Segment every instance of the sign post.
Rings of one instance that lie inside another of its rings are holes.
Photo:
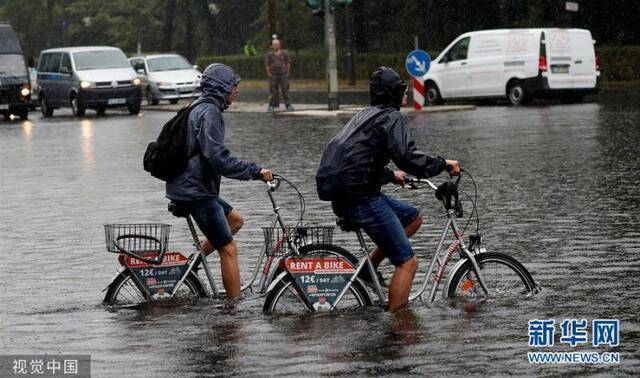
[[[421,79],[429,70],[431,61],[429,55],[425,51],[418,49],[409,52],[405,61],[405,67],[407,71],[412,77],[412,81],[414,105],[414,110],[420,110],[424,103],[425,89]]]

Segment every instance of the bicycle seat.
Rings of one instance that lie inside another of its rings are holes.
[[[356,222],[341,217],[337,217],[336,219],[336,223],[343,231],[348,232],[354,232],[359,230],[360,229],[360,225]]]
[[[172,213],[172,215],[176,216],[177,217],[186,217],[190,215],[190,211],[184,207],[177,204],[171,201],[168,205],[168,211]]]

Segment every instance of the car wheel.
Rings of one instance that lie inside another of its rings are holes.
[[[428,82],[425,87],[425,105],[430,106],[439,105],[443,103],[439,90],[437,86],[434,82]]]
[[[7,111],[3,113],[3,117],[6,122],[11,121],[11,113],[8,111]]]
[[[507,96],[509,103],[513,106],[518,106],[523,105],[527,103],[529,99],[525,89],[523,85],[520,81],[512,81],[509,85],[507,89]]]
[[[41,97],[40,102],[41,111],[44,117],[50,117],[53,115],[54,109],[49,105],[48,101],[45,97]]]
[[[159,102],[153,95],[150,87],[147,87],[147,92],[146,90],[147,96],[147,101],[148,105],[157,105]]]
[[[102,107],[98,107],[96,110],[97,115],[100,116],[104,116],[106,112],[106,109],[103,105]]]
[[[72,112],[74,116],[81,117],[85,115],[85,110],[86,110],[84,106],[80,101],[77,96],[78,95],[72,95],[71,100],[71,106]]]
[[[170,104],[176,104],[178,103],[178,99],[173,99],[169,100]]]
[[[28,119],[29,109],[28,107],[23,107],[18,114],[21,120],[26,120]]]

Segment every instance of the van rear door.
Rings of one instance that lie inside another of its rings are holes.
[[[570,44],[570,36],[566,29],[552,29],[545,33],[545,42],[547,62],[549,67],[547,73],[548,82],[551,89],[569,89],[573,88],[573,83],[571,75],[573,63],[573,59]]]
[[[596,84],[595,52],[591,35],[589,31],[576,29],[552,29],[547,32],[546,45],[547,57],[549,66],[548,75],[548,81],[551,89],[593,88]]]
[[[596,60],[594,46],[591,34],[586,30],[572,30],[569,32],[570,38],[570,47],[573,60],[573,64],[571,73],[573,86],[575,88],[594,88],[596,85]]]

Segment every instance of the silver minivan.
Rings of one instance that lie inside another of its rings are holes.
[[[116,107],[126,107],[130,114],[138,114],[140,110],[141,98],[141,82],[129,63],[125,55],[119,48],[103,46],[93,46],[89,47],[75,47],[48,49],[41,52],[39,61],[37,82],[39,90],[38,96],[43,115],[47,117],[53,115],[54,109],[64,107],[70,107],[76,116],[83,116],[88,108],[95,109],[98,115],[104,115],[107,108]]]

